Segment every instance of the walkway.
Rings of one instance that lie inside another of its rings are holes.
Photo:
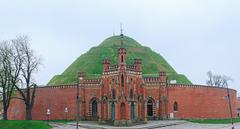
[[[84,121],[80,122],[79,127],[79,129],[231,129],[231,125],[219,124],[201,124],[193,123],[185,121],[176,120],[172,120],[170,121],[150,121],[146,124],[133,126],[129,127],[116,127],[108,125],[98,125],[97,122],[88,121]],[[53,127],[53,129],[76,129],[75,123],[62,124],[60,123],[51,123],[51,124]],[[235,125],[235,129],[240,129],[240,123],[236,124]]]

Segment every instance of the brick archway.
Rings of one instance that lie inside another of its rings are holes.
[[[99,108],[98,110],[99,106],[99,102],[100,103],[98,98],[94,97],[93,97],[89,103],[89,114],[91,118],[91,120],[98,120],[98,118],[100,114],[99,113]]]

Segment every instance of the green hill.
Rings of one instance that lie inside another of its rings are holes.
[[[77,58],[61,75],[57,75],[52,78],[49,82],[48,85],[73,84],[72,83],[77,83],[77,72],[82,71],[86,73],[87,78],[100,77],[101,77],[102,69],[102,61],[104,58],[108,58],[110,60],[111,64],[117,64],[118,58],[118,49],[120,46],[120,36],[113,36],[109,38],[108,38],[101,43],[101,44],[96,47],[91,48],[89,51]],[[127,64],[132,64],[135,58],[140,58],[142,59],[143,71],[143,75],[144,77],[151,76],[158,76],[158,72],[162,70],[167,71],[169,80],[176,80],[178,84],[179,83],[186,84],[191,84],[191,80],[190,82],[184,75],[180,74],[177,73],[167,62],[161,55],[153,51],[149,48],[143,46],[135,40],[129,37],[125,36],[124,37],[124,46],[127,50]]]

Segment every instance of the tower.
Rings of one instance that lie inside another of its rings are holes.
[[[119,49],[118,50],[118,62],[119,66],[124,67],[126,64],[126,48],[123,47],[123,39],[124,35],[123,34],[122,29],[121,27],[121,32],[120,36],[121,40],[121,45]]]
[[[120,36],[121,40],[120,42],[121,44],[120,48],[118,50],[118,64],[120,72],[119,71],[120,77],[119,75],[120,80],[120,84],[122,88],[122,94],[124,91],[125,84],[125,80],[126,76],[125,78],[126,63],[126,48],[123,47],[123,42],[124,34],[123,36],[122,25],[121,28],[121,32]]]

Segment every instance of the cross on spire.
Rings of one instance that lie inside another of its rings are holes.
[[[123,35],[124,37],[123,33],[122,24],[120,24],[120,31],[121,35],[120,33],[121,39],[121,49],[123,46]]]

